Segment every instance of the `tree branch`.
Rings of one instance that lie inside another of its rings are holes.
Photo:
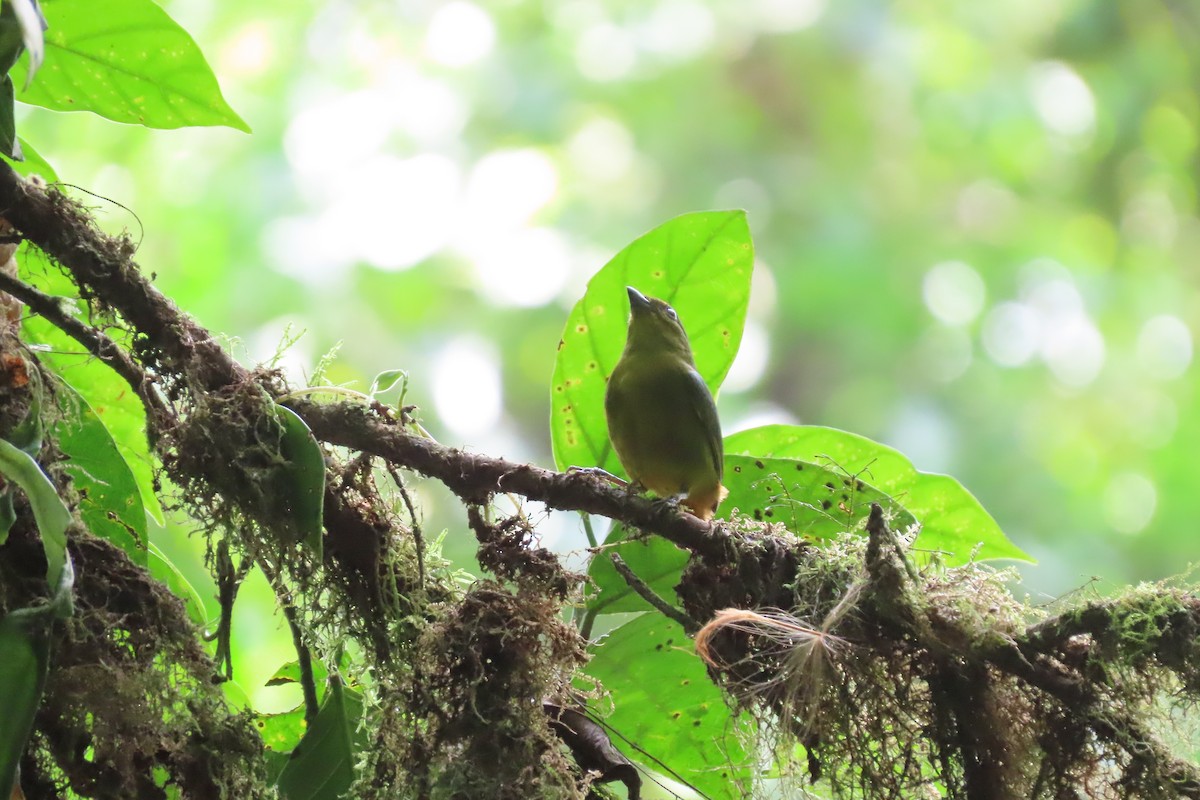
[[[661,613],[679,624],[689,636],[694,637],[700,626],[695,620],[672,605],[659,595],[629,567],[619,553],[613,552],[608,555],[615,569],[631,589]]]
[[[709,524],[666,503],[631,494],[587,473],[573,472],[560,473],[534,466],[445,446],[407,431],[391,420],[383,419],[365,405],[345,403],[323,404],[299,398],[284,402],[307,421],[315,436],[322,441],[377,456],[397,465],[437,479],[469,503],[479,503],[494,493],[509,492],[542,502],[555,509],[583,511],[602,515],[657,534],[692,552],[719,559],[728,556],[728,530],[719,524]]]
[[[86,298],[94,296],[102,307],[115,309],[149,345],[141,357],[145,363],[161,357],[158,375],[187,376],[198,380],[202,388],[213,391],[252,380],[251,374],[224,351],[214,337],[150,284],[132,259],[133,250],[127,240],[115,239],[99,231],[84,211],[58,191],[29,184],[4,164],[0,169],[0,209],[21,234],[69,271]],[[617,490],[583,474],[563,474],[445,447],[368,415],[361,405],[322,405],[299,399],[285,403],[303,417],[320,440],[380,456],[394,464],[438,479],[462,497],[477,500],[495,492],[513,492],[562,510],[579,510],[600,514],[660,534],[688,550],[719,558],[727,553],[719,528],[667,506]],[[109,353],[108,344],[86,332],[86,327],[62,313],[57,301],[10,285],[39,304],[38,312],[70,334],[96,339],[88,348]],[[120,362],[119,373],[136,388],[144,384],[145,373]]]
[[[64,308],[62,299],[47,294],[7,274],[0,272],[0,290],[20,300],[32,311],[45,319],[79,343],[88,352],[106,364],[128,383],[142,401],[148,414],[162,416],[157,425],[174,414],[154,389],[154,381],[146,371],[132,359],[122,347],[98,329],[87,325],[69,314]]]
[[[0,167],[0,206],[6,219],[28,240],[69,271],[85,300],[95,297],[102,309],[113,309],[160,351],[146,353],[145,362],[153,361],[158,354],[180,371],[194,372],[206,388],[215,389],[243,381],[247,373],[210,335],[146,280],[132,259],[135,250],[128,238],[113,238],[101,232],[83,208],[57,190],[23,180],[7,163]]]
[[[1098,749],[1096,739],[1112,744],[1130,763],[1124,776],[1163,776],[1177,796],[1200,797],[1200,773],[1155,740],[1125,700],[1104,687],[1094,665],[1110,648],[1128,658],[1119,663],[1175,672],[1192,698],[1200,693],[1195,640],[1200,629],[1200,600],[1161,592],[1144,608],[1098,604],[1016,632],[986,628],[989,616],[964,621],[960,608],[981,602],[965,592],[938,606],[896,542],[876,505],[868,521],[865,558],[851,568],[837,554],[786,535],[722,523],[709,524],[666,503],[637,496],[585,473],[562,473],[444,446],[411,432],[379,407],[348,403],[324,404],[286,395],[277,384],[239,365],[206,330],[155,289],[134,264],[130,242],[101,234],[83,209],[60,193],[25,182],[6,166],[0,167],[0,209],[19,232],[66,269],[95,313],[117,312],[129,327],[133,343],[128,353],[104,333],[69,316],[57,300],[16,279],[0,275],[0,289],[20,299],[113,368],[143,398],[153,430],[177,421],[158,387],[171,399],[201,402],[243,386],[250,389],[252,412],[281,400],[304,418],[319,441],[368,454],[442,482],[473,508],[499,492],[516,493],[558,509],[599,514],[660,535],[695,555],[679,587],[689,613],[697,619],[723,606],[829,606],[853,581],[867,580],[861,606],[844,615],[844,636],[854,644],[858,673],[841,685],[830,679],[819,685],[876,703],[874,716],[837,695],[845,713],[842,732],[877,734],[880,743],[899,730],[944,734],[946,786],[966,785],[968,797],[996,797],[1006,719],[983,707],[1008,691],[1012,714],[1040,707],[1042,729],[1054,734],[1053,713],[1067,717],[1086,748]],[[341,500],[327,482],[325,526],[334,556],[346,560],[347,575],[374,578],[379,565],[376,546],[389,533],[374,496]],[[726,662],[761,665],[750,636],[726,643],[736,656]],[[889,712],[880,703],[896,706],[883,729],[858,727]],[[1152,620],[1137,637],[1125,636],[1128,619]],[[1071,651],[1080,637],[1095,643],[1076,663]],[[1075,774],[1070,761],[1052,765],[1061,781]],[[921,695],[934,709],[915,710],[906,691]],[[352,526],[363,534],[338,543],[337,529]],[[180,402],[180,414],[186,422],[192,407]],[[947,722],[921,728],[923,719]],[[1112,747],[1096,758],[1111,759]]]

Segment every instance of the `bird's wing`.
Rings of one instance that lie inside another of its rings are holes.
[[[693,369],[688,369],[688,386],[689,402],[693,413],[697,416],[706,435],[709,454],[719,482],[723,475],[723,447],[720,424],[714,400],[712,395],[702,377]]]

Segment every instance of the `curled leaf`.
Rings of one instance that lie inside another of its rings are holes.
[[[59,497],[53,484],[38,464],[30,455],[4,440],[0,440],[0,473],[7,479],[17,484],[28,496],[41,537],[47,560],[47,584],[56,588],[62,579],[66,561],[66,531],[72,520],[71,513]]]

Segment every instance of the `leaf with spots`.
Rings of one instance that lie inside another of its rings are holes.
[[[804,459],[829,467],[836,482],[851,475],[894,500],[921,523],[922,528],[914,546],[921,549],[941,551],[948,566],[960,565],[971,560],[1004,558],[1030,560],[1029,556],[1009,540],[992,517],[966,488],[949,476],[918,471],[907,458],[897,451],[861,436],[830,428],[816,426],[771,425],[740,432],[725,438],[726,454],[768,458]],[[818,494],[800,498],[810,504],[832,498]],[[731,456],[726,457],[726,484],[730,484]],[[732,497],[721,506],[724,511],[739,502]]]
[[[306,729],[306,724],[304,716],[305,709],[302,704],[289,711],[273,714],[257,714],[254,720],[264,744],[264,758],[267,764],[268,776],[270,780],[277,780],[279,775],[288,763],[290,754],[299,743]]]
[[[714,392],[726,375],[740,344],[749,298],[754,249],[743,211],[716,211],[681,215],[645,234],[623,249],[590,280],[584,296],[571,311],[558,350],[552,382],[551,432],[554,456],[559,469],[571,466],[600,466],[615,474],[623,474],[609,443],[603,403],[606,382],[624,347],[628,314],[627,285],[670,303],[678,313],[689,336],[699,373]]]
[[[785,458],[764,458],[740,455],[726,455],[724,483],[731,493],[717,513],[718,518],[729,519],[734,510],[758,520],[783,524],[791,533],[816,539],[833,538],[847,531],[863,530],[873,502],[885,508],[892,529],[903,530],[915,524],[917,519],[892,498],[853,475],[834,468],[827,468],[817,463]]]
[[[41,5],[50,27],[45,34],[45,63],[30,86],[17,94],[20,101],[60,111],[90,111],[114,121],[166,129],[194,126],[229,126],[249,133],[249,127],[226,103],[213,72],[193,38],[152,0],[107,0],[100,6],[90,0],[51,0]],[[28,59],[24,57],[11,72],[15,83],[22,86]]]
[[[709,798],[741,798],[750,780],[749,760],[738,737],[738,725],[681,627],[657,614],[644,614],[621,626],[592,647],[593,657],[585,670],[612,694],[612,712],[601,720],[614,732],[612,740],[629,758],[661,773],[665,768],[647,760],[647,753]],[[628,746],[633,741],[643,753]]]
[[[717,518],[729,519],[733,511],[764,521],[779,523],[795,534],[818,539],[834,537],[846,531],[863,530],[872,503],[879,502],[888,513],[889,524],[900,531],[916,523],[914,516],[888,495],[837,468],[794,459],[727,455],[724,460],[724,483],[731,493],[718,511]],[[649,604],[634,592],[617,572],[607,556],[609,552],[618,552],[630,567],[656,594],[672,603],[689,554],[659,536],[631,539],[629,529],[616,524],[604,543],[602,555],[593,559],[588,572],[593,590],[587,601],[587,610],[600,614],[650,610]]]

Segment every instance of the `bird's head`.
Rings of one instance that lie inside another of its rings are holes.
[[[659,299],[645,296],[633,287],[626,287],[630,303],[631,312],[626,350],[643,353],[674,353],[686,358],[691,364],[692,356],[689,341],[676,311],[667,303]]]

